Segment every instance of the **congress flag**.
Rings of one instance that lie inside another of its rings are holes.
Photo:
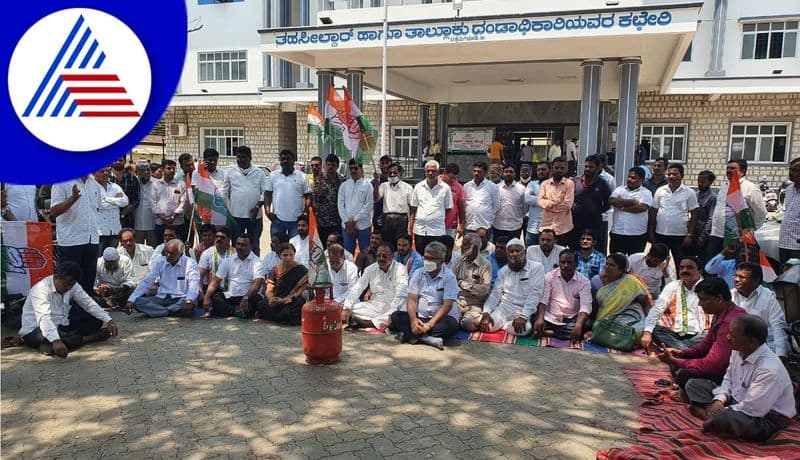
[[[54,270],[54,259],[52,229],[52,224],[48,222],[32,222],[10,221],[2,223],[2,273],[3,277],[2,296],[17,294],[27,295],[31,287],[44,278],[53,274]]]
[[[203,162],[198,162],[198,180],[193,184],[196,188],[194,195],[194,202],[196,206],[196,211],[203,223],[218,226],[227,226],[231,228],[235,228],[237,224],[234,218],[229,211],[221,194],[212,180],[209,173],[205,168]]]

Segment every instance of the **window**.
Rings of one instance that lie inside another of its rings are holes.
[[[203,149],[212,148],[218,151],[221,156],[235,156],[234,150],[241,145],[245,145],[244,138],[244,128],[238,128],[222,127],[216,128],[203,128],[201,132]]]
[[[788,151],[789,134],[791,130],[791,123],[732,123],[731,128],[731,135],[729,159],[744,159],[750,162],[765,163],[785,163]]]
[[[693,42],[690,42],[690,43],[682,59],[682,62],[691,62],[692,58],[692,54]]]
[[[414,126],[404,126],[400,127],[393,127],[392,130],[393,150],[391,154],[394,157],[416,158],[418,149],[418,128]]]
[[[686,156],[688,124],[656,124],[642,123],[640,130],[640,142],[648,141],[650,145],[649,161],[661,157],[667,157],[669,161],[682,162],[686,161]]]
[[[789,21],[785,22],[771,22],[743,23],[743,35],[741,59],[775,59],[795,56],[796,52],[798,25],[798,21]]]
[[[200,82],[227,81],[247,81],[247,55],[246,51],[220,51],[218,52],[202,52],[198,53],[198,78]]]

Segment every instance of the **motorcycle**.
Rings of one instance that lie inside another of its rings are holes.
[[[769,212],[777,212],[780,207],[779,194],[777,189],[769,187],[767,180],[767,176],[763,175],[759,183],[759,187],[762,193],[766,209]]]

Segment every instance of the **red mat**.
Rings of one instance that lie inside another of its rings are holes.
[[[702,433],[702,421],[689,413],[684,404],[676,403],[667,397],[668,389],[659,388],[654,382],[659,379],[671,379],[669,372],[664,370],[623,369],[634,385],[636,390],[644,401],[640,410],[640,433],[637,438],[638,444],[625,448],[614,448],[597,453],[597,459],[662,459],[666,460],[691,459],[800,459],[800,424],[796,421],[780,432],[765,444],[759,444],[725,440]]]

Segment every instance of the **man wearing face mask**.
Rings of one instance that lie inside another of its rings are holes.
[[[426,246],[424,252],[424,268],[412,274],[408,287],[408,298],[405,308],[392,314],[391,321],[394,328],[399,330],[401,343],[424,343],[442,350],[445,339],[455,335],[459,327],[459,314],[456,302],[459,290],[456,276],[443,265],[447,250],[441,242],[433,241]]]
[[[530,334],[532,329],[531,318],[540,301],[544,288],[545,271],[541,264],[526,259],[524,244],[520,239],[515,238],[506,243],[506,250],[508,257],[508,265],[499,271],[497,280],[486,302],[480,323],[480,329],[484,332],[493,332],[503,329],[509,334],[522,336]]]
[[[381,229],[384,241],[392,242],[396,241],[399,236],[406,233],[408,226],[408,218],[410,210],[411,198],[413,191],[413,187],[409,184],[401,179],[402,171],[402,167],[397,163],[392,163],[388,168],[388,181],[382,183],[377,187],[374,188],[374,198],[375,202],[382,200],[383,206],[383,220]]]
[[[392,259],[392,247],[384,241],[377,247],[377,262],[367,267],[361,277],[351,287],[344,302],[342,318],[344,324],[356,327],[370,327],[383,328],[387,326],[392,312],[396,312],[405,305],[408,285],[408,276],[404,266]],[[361,294],[368,289],[368,293],[360,300]]]
[[[463,236],[461,248],[462,254],[453,264],[453,271],[458,282],[459,290],[457,303],[461,317],[460,323],[462,328],[470,332],[474,332],[478,329],[482,315],[484,304],[490,292],[492,267],[489,261],[479,253],[480,249],[480,240],[475,233],[470,233]]]

